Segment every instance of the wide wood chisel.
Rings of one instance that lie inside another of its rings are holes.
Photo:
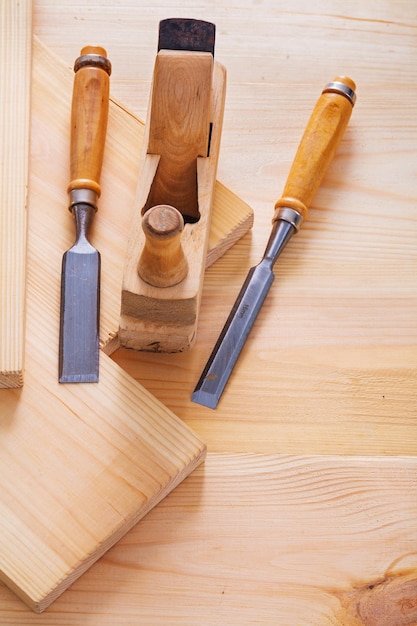
[[[71,181],[68,187],[71,211],[75,218],[76,234],[75,244],[64,254],[62,266],[59,354],[59,383],[97,382],[99,373],[99,311],[100,289],[100,254],[89,242],[88,235],[101,191],[99,184],[102,166],[107,126],[109,103],[109,80],[111,65],[104,48],[86,45],[74,65],[75,72],[72,103],[71,125],[70,173]]]
[[[192,395],[193,402],[215,409],[246,339],[274,279],[273,268],[278,257],[290,239],[299,229],[308,212],[308,208],[319,186],[341,140],[349,120],[356,98],[356,84],[348,77],[336,77],[333,81],[327,84],[317,102],[300,143],[281,198],[276,202],[272,230],[262,259],[259,264],[251,268]]]

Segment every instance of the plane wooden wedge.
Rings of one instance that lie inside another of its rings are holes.
[[[122,288],[119,339],[122,346],[138,350],[161,352],[179,352],[189,349],[195,340],[208,246],[225,98],[226,74],[224,67],[214,61],[215,26],[209,22],[189,19],[167,19],[160,23],[159,40],[145,132],[144,148],[141,160],[135,210],[127,249]]]
[[[85,46],[74,65],[75,74],[72,103],[71,126],[71,150],[70,155],[71,181],[68,187],[70,199],[70,210],[74,216],[76,228],[76,242],[64,255],[62,265],[59,355],[59,383],[97,382],[99,374],[99,312],[100,290],[100,254],[91,244],[88,238],[90,226],[97,208],[97,201],[101,192],[99,181],[102,167],[109,107],[109,80],[111,65],[103,47]]]

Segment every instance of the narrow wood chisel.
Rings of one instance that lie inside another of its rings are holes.
[[[299,229],[308,212],[308,208],[319,186],[341,140],[351,115],[356,98],[356,84],[348,77],[336,77],[333,81],[327,84],[317,102],[300,143],[281,198],[276,202],[272,230],[262,259],[259,264],[251,268],[192,395],[192,401],[215,409],[242,348],[274,279],[273,268],[278,257],[290,239]]]
[[[97,382],[99,374],[99,312],[100,290],[100,254],[91,244],[88,239],[89,230],[97,207],[97,201],[101,193],[100,182],[107,126],[109,103],[109,77],[111,73],[111,64],[103,47],[85,46],[74,63],[74,79],[71,120],[70,179],[68,190],[70,203],[69,208],[75,218],[76,234],[75,244],[64,254],[62,264],[59,357],[59,383]]]

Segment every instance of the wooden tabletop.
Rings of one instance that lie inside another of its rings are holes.
[[[254,208],[254,229],[206,272],[196,345],[188,353],[167,355],[118,350],[113,358],[208,443],[207,460],[40,616],[32,613],[6,586],[0,585],[0,624],[56,626],[216,625],[333,626],[412,626],[417,624],[417,322],[417,181],[416,174],[417,64],[417,5],[407,0],[360,0],[279,3],[273,0],[215,2],[184,0],[178,7],[169,2],[91,0],[87,2],[34,0],[33,29],[38,38],[71,67],[84,44],[105,46],[112,63],[111,94],[138,117],[145,119],[160,19],[187,16],[216,23],[216,57],[227,69],[227,92],[218,179]],[[358,98],[346,134],[313,202],[309,217],[275,266],[276,278],[215,412],[191,402],[190,396],[249,268],[260,260],[270,232],[274,204],[280,196],[301,135],[323,86],[337,75],[348,75],[356,82]]]

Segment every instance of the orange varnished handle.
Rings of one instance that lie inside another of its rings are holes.
[[[86,46],[82,50],[74,65],[75,76],[73,90],[71,120],[70,169],[70,182],[68,188],[68,192],[79,189],[86,189],[92,191],[99,197],[101,192],[100,181],[107,127],[109,103],[109,77],[111,73],[111,65],[104,48],[95,46]]]
[[[300,143],[281,197],[275,204],[274,221],[280,217],[281,209],[288,208],[295,210],[305,219],[308,213],[308,209],[341,140],[349,120],[356,97],[355,92],[356,84],[348,77],[337,77],[326,86],[316,104]]]

